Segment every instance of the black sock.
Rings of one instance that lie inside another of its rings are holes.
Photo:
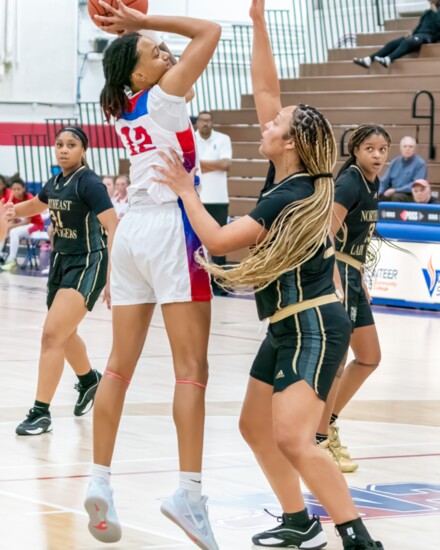
[[[86,388],[93,385],[97,383],[97,377],[95,371],[91,369],[87,374],[83,375],[77,375],[77,377],[83,388]]]
[[[288,525],[293,525],[301,527],[304,526],[308,526],[310,522],[310,518],[306,507],[305,509],[299,512],[295,513],[283,513],[283,521]]]
[[[328,439],[328,434],[324,434],[316,433],[315,436],[317,444],[318,444]]]
[[[35,400],[33,408],[42,413],[42,414],[49,413],[49,410],[50,404],[49,404]]]
[[[338,415],[337,415],[333,413],[331,416],[330,424],[332,424],[338,419]]]
[[[358,537],[365,540],[372,540],[371,536],[363,523],[361,518],[357,518],[356,520],[352,520],[348,522],[338,525],[336,527],[339,533],[342,538],[343,542],[346,541],[355,539]]]

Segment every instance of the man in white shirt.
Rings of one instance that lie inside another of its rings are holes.
[[[225,134],[213,130],[213,121],[212,114],[208,111],[203,111],[198,114],[196,125],[196,138],[201,170],[201,199],[205,207],[221,226],[226,225],[228,217],[229,200],[227,182],[227,176],[231,165],[232,155],[232,147],[230,138]],[[226,257],[221,257],[211,257],[217,265],[225,265]],[[214,283],[213,288],[215,294],[225,294]]]

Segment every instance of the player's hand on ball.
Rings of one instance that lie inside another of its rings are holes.
[[[94,19],[103,24],[102,29],[106,32],[119,35],[124,33],[135,32],[143,28],[142,21],[144,21],[146,16],[137,10],[128,7],[121,2],[121,0],[117,0],[118,8],[115,8],[103,0],[99,0],[99,4],[112,14],[107,16],[95,15]]]
[[[194,190],[194,179],[197,169],[193,168],[189,174],[184,167],[178,155],[174,150],[170,149],[169,152],[170,157],[161,152],[158,153],[165,165],[155,165],[154,168],[162,177],[153,179],[153,181],[166,185],[172,189],[176,195],[181,196],[186,192]]]

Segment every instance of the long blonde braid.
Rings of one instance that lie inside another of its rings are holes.
[[[221,286],[243,293],[249,292],[251,287],[255,290],[262,290],[283,274],[298,267],[313,257],[326,239],[330,228],[332,213],[334,189],[333,177],[320,177],[315,180],[315,192],[308,198],[293,202],[282,210],[274,222],[263,241],[252,248],[249,255],[237,265],[228,265],[221,267],[207,261],[200,253],[196,253],[196,259],[204,269],[210,273]],[[308,173],[313,177],[322,174],[331,174],[336,161],[336,144],[332,129],[329,123],[320,112],[311,106],[300,104],[293,112],[289,131],[285,139],[293,138],[300,159]]]

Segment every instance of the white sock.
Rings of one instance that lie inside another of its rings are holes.
[[[180,472],[179,477],[179,487],[182,489],[187,491],[189,499],[195,502],[199,501],[201,498],[202,487],[201,478],[201,473],[193,472]]]
[[[371,66],[372,61],[371,57],[368,56],[364,58],[364,62],[369,66]]]
[[[97,464],[93,464],[92,466],[91,475],[92,479],[97,477],[101,477],[102,478],[109,484],[110,484],[111,471],[110,467],[108,467],[101,465]]]

